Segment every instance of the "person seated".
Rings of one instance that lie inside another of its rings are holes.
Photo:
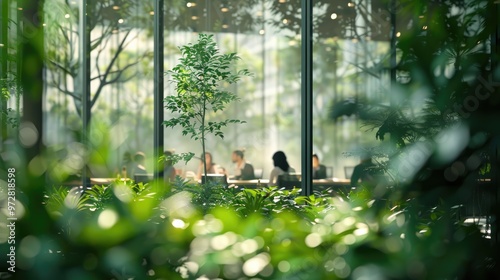
[[[290,173],[294,173],[295,169],[291,167],[287,161],[287,158],[284,152],[280,151],[278,151],[272,156],[274,167],[270,174],[269,183],[272,184],[276,185],[277,184],[278,176],[283,174]]]
[[[235,150],[232,154],[232,162],[235,163],[234,172],[234,176],[231,177],[235,179],[238,180],[250,180],[255,179],[254,169],[252,165],[244,160],[244,154],[242,150]]]
[[[200,163],[198,168],[196,180],[201,180],[202,176],[205,172],[204,173],[203,159],[205,158],[206,163],[205,161],[206,166],[207,174],[224,174],[224,169],[213,161],[213,158],[210,152],[205,152],[205,156],[200,157]]]
[[[168,158],[170,157],[174,154],[170,151],[166,151],[164,152],[165,160],[164,159],[163,177],[165,182],[174,182],[177,174],[177,172],[175,168],[172,163],[172,160]]]
[[[133,171],[135,167],[136,164],[135,163],[130,152],[126,151],[127,152],[124,152],[122,159],[121,167],[119,171],[122,178],[126,178],[130,176],[134,177],[133,176]]]
[[[365,156],[367,155],[363,156],[362,157],[360,163],[354,167],[351,177],[351,187],[354,187],[358,186],[360,180],[362,184],[364,182],[369,182],[374,180],[374,176],[375,170],[373,169],[377,166],[372,162],[371,156]]]
[[[326,179],[327,177],[327,175],[326,166],[320,164],[319,158],[317,154],[313,154],[312,157],[313,176],[313,179]]]
[[[139,151],[134,156],[134,166],[131,174],[133,179],[133,176],[138,175],[147,175],[147,171],[144,165],[145,163],[145,155],[144,153]]]

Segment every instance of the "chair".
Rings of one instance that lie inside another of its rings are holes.
[[[327,178],[333,178],[334,170],[332,166],[326,166],[326,172]]]
[[[287,190],[291,190],[295,187],[297,188],[301,188],[301,178],[300,174],[292,173],[288,173],[280,175],[277,178],[277,184],[279,188],[283,188]]]
[[[262,179],[263,177],[263,169],[261,168],[257,168],[259,169],[254,169],[255,180],[256,179]]]
[[[223,174],[208,174],[205,176],[204,174],[201,179],[202,184],[208,183],[211,184],[217,185],[228,186],[227,180],[227,176]]]
[[[354,169],[354,166],[344,166],[345,178],[347,179],[351,179],[352,174]]]
[[[150,182],[153,181],[154,177],[153,174],[138,174],[134,175],[134,180],[136,184],[141,183],[145,184]]]

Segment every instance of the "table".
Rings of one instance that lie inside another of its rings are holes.
[[[350,187],[350,179],[340,179],[334,178],[332,179],[325,179],[313,180],[313,189],[320,189],[340,187]],[[253,180],[227,180],[229,186],[237,187],[250,188],[257,188],[258,186],[265,187],[269,185],[269,179],[257,179]]]
[[[90,186],[97,185],[108,185],[117,180],[117,178],[115,177],[109,178],[90,178]],[[80,186],[82,185],[82,181],[80,180],[70,180],[72,181],[67,181],[62,183],[62,185],[67,186]],[[127,178],[119,178],[122,182],[126,182],[131,180],[133,179]]]
[[[313,190],[321,191],[329,189],[342,189],[346,190],[350,189],[350,179],[340,179],[334,178],[332,179],[325,179],[313,180]],[[269,179],[240,180],[236,180],[228,179],[227,182],[229,187],[245,188],[249,188],[253,189],[266,187],[269,186]],[[91,186],[96,185],[108,185],[116,181],[116,177],[111,178],[90,178],[90,182]],[[76,181],[66,182],[62,185],[73,186],[81,186],[82,182],[78,180],[74,180]],[[121,181],[125,182],[131,180],[130,178],[120,178]],[[297,182],[300,184],[300,181]]]
[[[252,188],[265,187],[269,185],[269,180],[267,179],[263,179],[243,180],[238,180],[228,179],[227,182],[229,187],[233,187]]]

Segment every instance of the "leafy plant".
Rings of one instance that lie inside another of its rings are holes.
[[[239,100],[234,93],[224,90],[224,86],[238,82],[242,76],[249,76],[250,72],[246,69],[233,71],[233,64],[240,58],[234,53],[220,54],[212,35],[200,34],[197,44],[190,44],[180,47],[181,54],[180,63],[168,72],[176,85],[176,95],[167,96],[164,101],[166,110],[179,115],[164,122],[167,127],[182,126],[182,135],[189,135],[193,140],[201,140],[202,154],[205,155],[205,144],[207,133],[223,138],[224,134],[221,129],[231,123],[244,123],[244,121],[228,119],[219,122],[207,121],[208,114],[223,111],[228,103]],[[195,154],[190,152],[178,155],[172,158],[173,162],[183,158],[187,163]],[[207,174],[206,162],[203,156],[204,173]]]
[[[75,209],[80,211],[86,208],[86,204],[89,197],[82,195],[82,190],[77,188],[70,189],[64,186],[58,186],[60,187],[55,187],[50,190],[45,197],[44,203],[49,214],[57,216],[61,214],[62,209],[66,208]]]
[[[108,186],[102,185],[95,185],[84,193],[88,197],[91,211],[92,210],[102,209],[105,207],[106,203],[110,201],[113,195],[112,189]]]
[[[79,211],[69,207],[73,204],[61,203],[61,216],[54,216],[57,223],[64,225],[64,230],[52,239],[47,251],[41,252],[36,258],[47,257],[49,250],[56,251],[59,242],[69,239],[74,246],[63,246],[61,254],[65,256],[51,266],[64,265],[64,270],[83,269],[88,280],[117,277],[142,279],[154,273],[155,277],[170,279],[196,279],[202,277],[212,279],[239,279],[251,277],[262,279],[344,279],[376,273],[379,278],[404,279],[421,279],[427,276],[437,279],[487,276],[487,266],[492,264],[483,248],[488,245],[476,226],[457,223],[457,208],[444,203],[434,208],[420,205],[419,199],[411,199],[389,208],[389,204],[376,196],[374,189],[362,188],[350,192],[348,196],[333,196],[329,191],[306,197],[300,196],[298,190],[284,190],[274,187],[242,191],[214,185],[210,187],[193,184],[182,184],[163,197],[154,184],[139,185],[120,181],[106,186],[94,186],[83,194],[103,203],[100,209],[83,208]],[[53,206],[64,200],[68,189],[57,187],[50,192]],[[128,199],[124,199],[120,188],[139,190]],[[83,267],[81,260],[104,264]],[[112,262],[106,262],[111,256],[116,259]],[[58,275],[55,269],[52,275]]]
[[[20,98],[20,91],[17,85],[17,79],[13,78],[11,79],[0,79],[0,91],[1,89],[0,98],[1,102],[6,105],[0,109],[1,118],[4,124],[8,125],[13,128],[19,128],[20,118],[19,106]],[[15,108],[11,108],[7,107],[8,101],[13,97],[15,98]],[[11,92],[13,92],[14,96],[12,96]]]
[[[211,210],[217,207],[223,207],[223,205],[227,205],[228,202],[233,200],[238,191],[237,189],[224,187],[214,182],[208,182],[204,184],[198,184],[184,183],[179,187],[175,187],[172,193],[167,195],[172,196],[180,192],[186,192],[190,194],[192,204],[203,213],[207,213]]]
[[[482,0],[471,0],[458,3],[451,1],[402,1],[398,16],[402,20],[413,18],[415,14],[421,14],[420,20],[414,22],[400,33],[405,35],[397,38],[394,49],[397,54],[397,62],[392,70],[397,77],[392,82],[391,90],[387,92],[388,100],[370,100],[362,98],[337,102],[331,106],[330,119],[357,114],[362,121],[364,127],[374,131],[374,138],[384,142],[378,149],[389,162],[382,168],[395,185],[402,184],[411,185],[409,178],[415,178],[418,184],[426,185],[430,188],[459,183],[459,180],[445,180],[438,178],[455,159],[465,161],[473,153],[483,148],[490,139],[471,141],[469,147],[465,144],[452,151],[446,150],[450,146],[440,144],[443,136],[454,138],[472,138],[475,134],[495,130],[491,127],[482,125],[490,112],[495,110],[486,85],[491,92],[497,84],[488,79],[494,71],[490,67],[488,60],[494,56],[486,46],[491,35],[495,32],[493,18],[487,14],[492,4]],[[411,167],[406,172],[402,172],[404,163]],[[469,173],[477,173],[474,166]],[[419,183],[423,179],[428,179],[427,183]],[[442,154],[455,154],[448,157]],[[467,177],[465,173],[458,177]]]

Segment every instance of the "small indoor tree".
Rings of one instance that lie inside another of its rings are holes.
[[[239,99],[234,93],[225,90],[225,86],[238,82],[242,76],[250,76],[250,72],[246,69],[236,71],[234,64],[239,58],[236,53],[220,54],[212,35],[200,34],[197,43],[185,45],[179,48],[181,52],[180,63],[166,73],[170,74],[175,85],[176,94],[165,97],[165,108],[177,116],[163,122],[166,127],[182,126],[182,135],[188,135],[193,139],[201,142],[202,154],[205,155],[205,144],[207,135],[212,134],[224,138],[222,128],[231,123],[244,123],[244,121],[229,119],[217,122],[213,121],[207,121],[207,114],[223,111],[228,104]],[[176,161],[183,160],[187,162],[195,155],[191,152],[176,155],[172,160]],[[204,174],[207,174],[206,160],[202,156]]]

